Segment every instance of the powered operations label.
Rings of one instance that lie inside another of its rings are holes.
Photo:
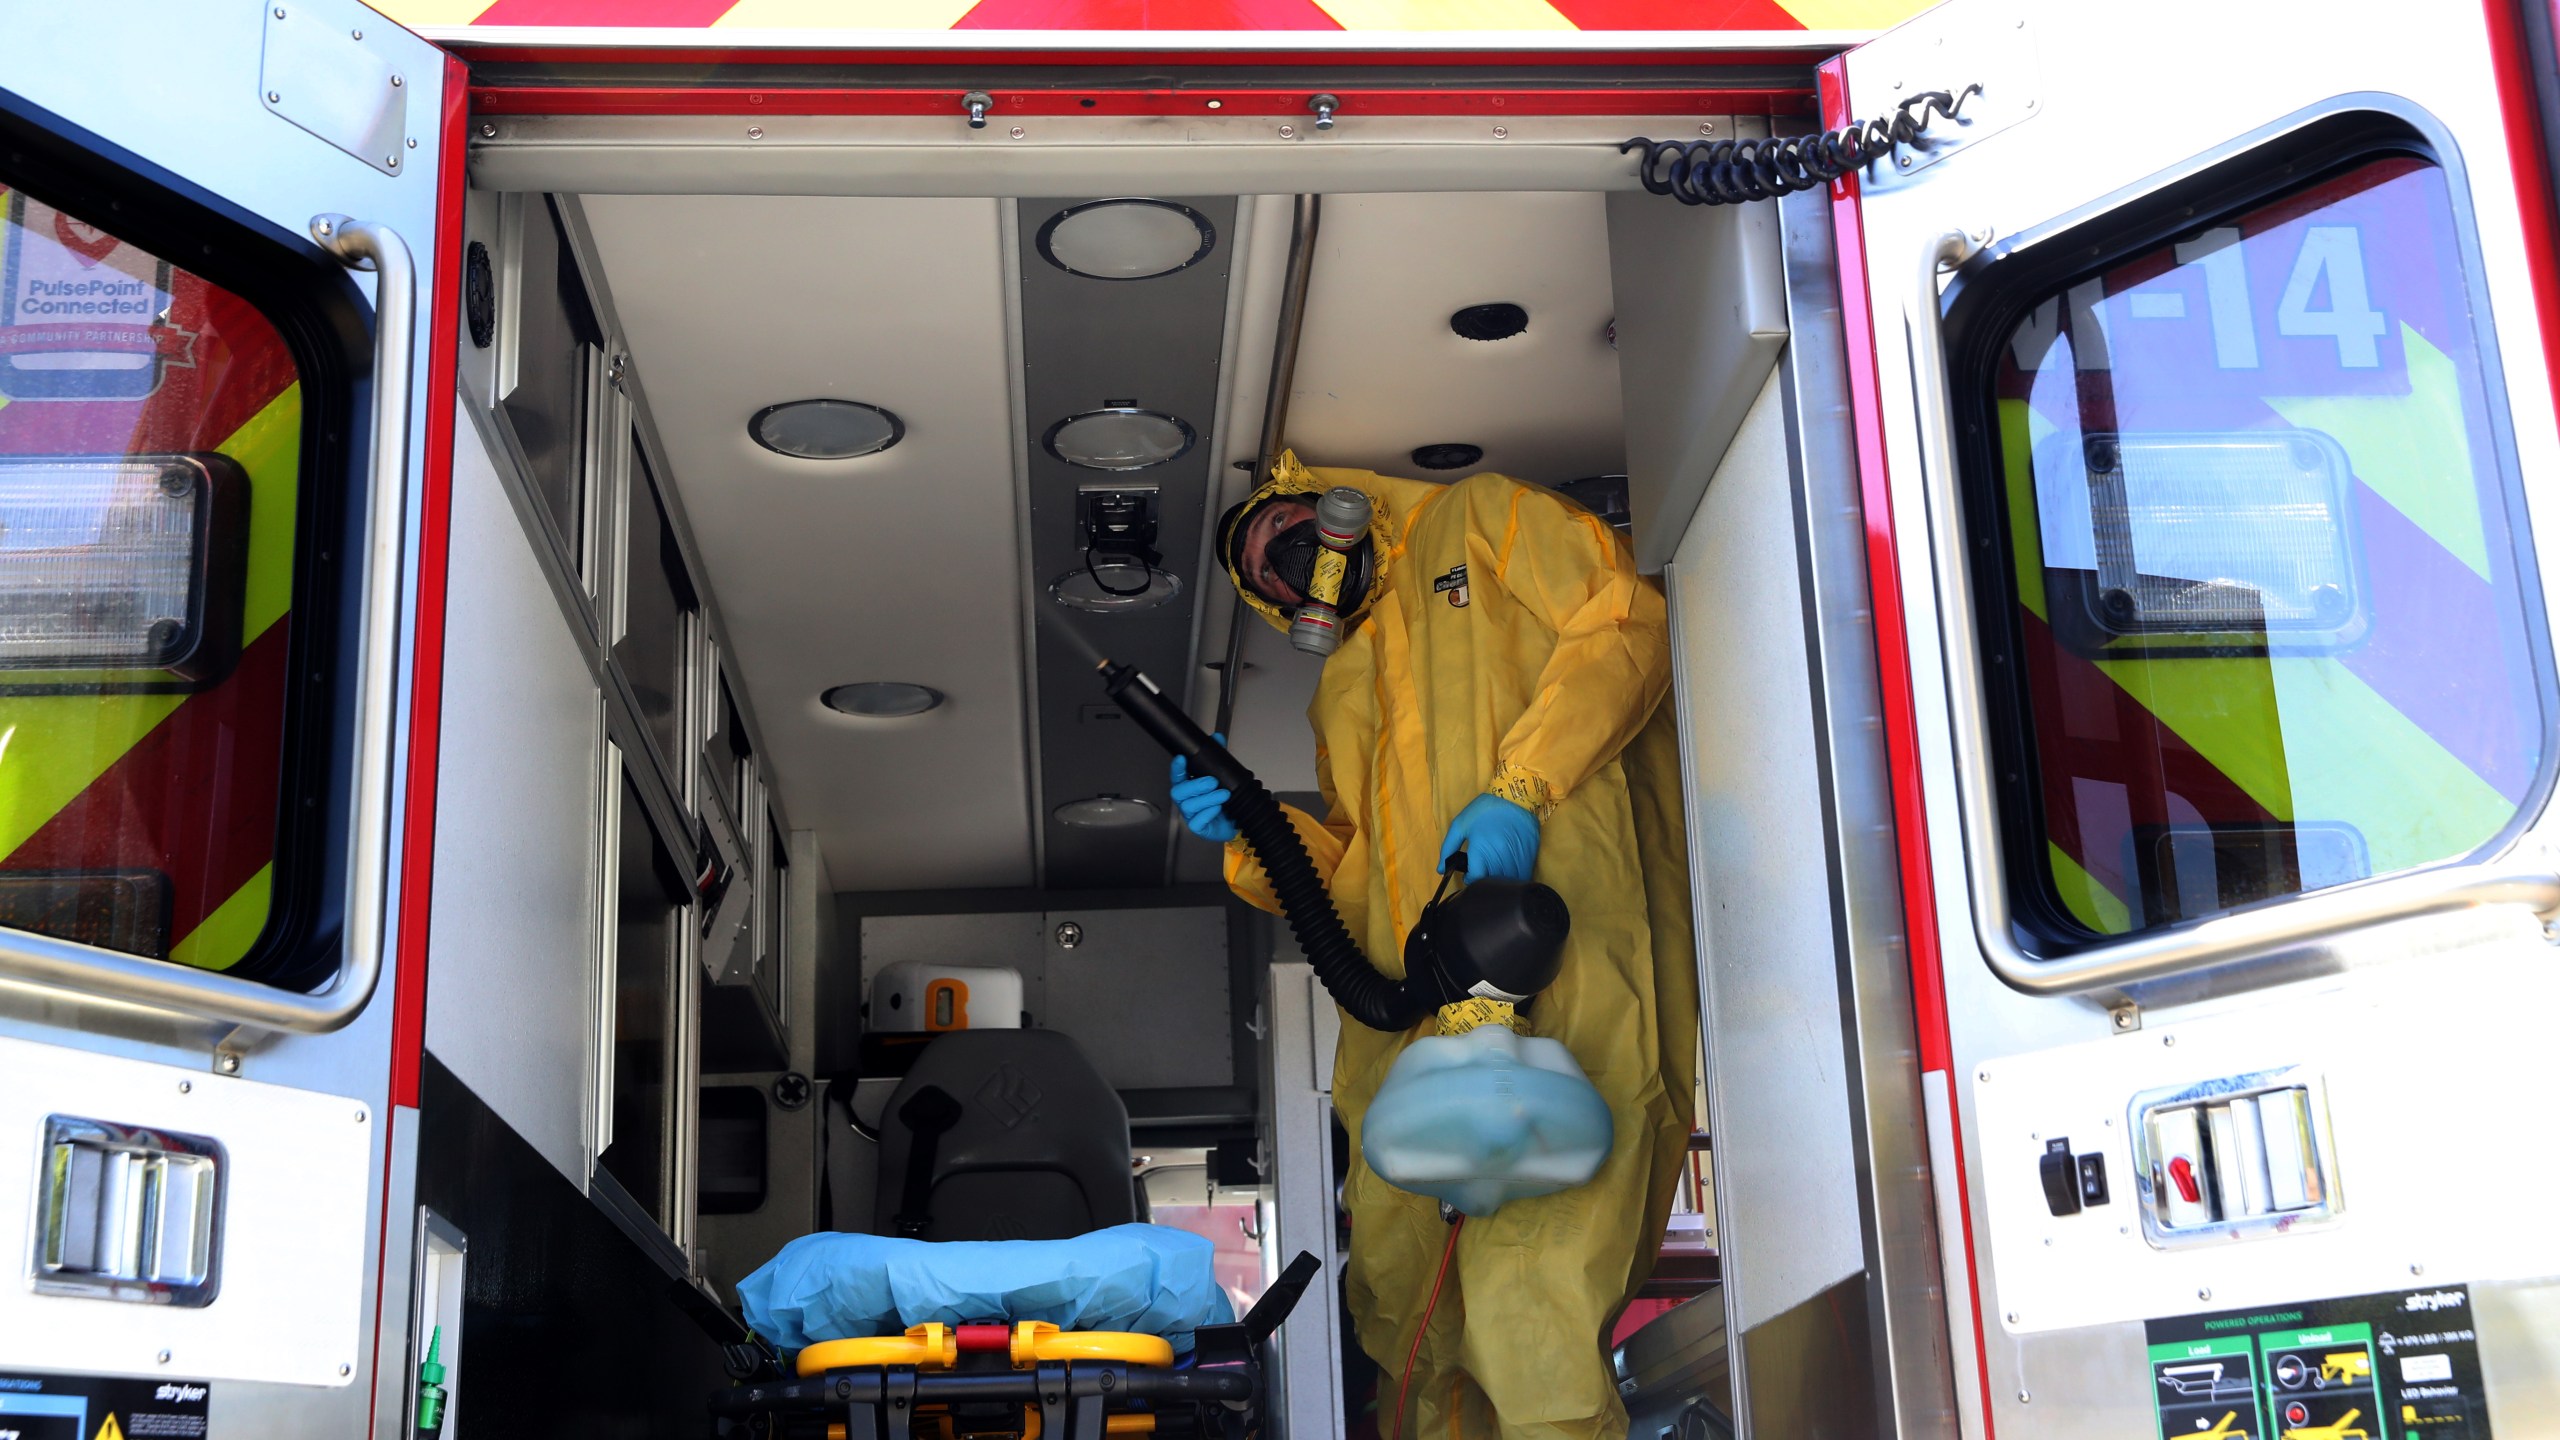
[[[2451,1287],[2314,1301],[2259,1310],[2185,1316],[2146,1322],[2153,1398],[2162,1440],[2486,1440],[2492,1435],[2483,1394],[2467,1288]]]
[[[201,1382],[140,1378],[13,1374],[0,1374],[0,1440],[204,1440],[208,1435],[209,1385]]]

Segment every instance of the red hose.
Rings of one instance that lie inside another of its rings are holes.
[[[1396,1407],[1393,1440],[1400,1440],[1411,1378],[1421,1343],[1434,1313],[1458,1238],[1467,1216],[1460,1213],[1450,1225],[1449,1234],[1427,1303],[1403,1369]]]

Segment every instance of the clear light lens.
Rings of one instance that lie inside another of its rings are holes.
[[[842,713],[867,718],[901,718],[921,714],[938,707],[945,697],[939,692],[926,686],[902,682],[861,682],[834,687],[821,695],[822,703]]]
[[[1038,250],[1052,265],[1082,277],[1121,281],[1143,279],[1182,270],[1207,255],[1215,243],[1214,227],[1196,212],[1170,202],[1147,199],[1115,199],[1089,203],[1064,210],[1044,224],[1037,238]]]
[[[1052,426],[1043,442],[1058,459],[1087,468],[1114,471],[1143,469],[1179,458],[1193,445],[1194,431],[1184,420],[1158,412],[1126,407],[1093,411],[1067,418]]]
[[[149,461],[15,460],[0,464],[0,669],[63,669],[148,668],[174,660],[195,628],[201,593],[196,571],[209,499],[200,475],[188,466]]]
[[[2346,482],[2350,467],[2335,441],[2315,430],[2261,432],[2056,435],[2045,441],[2036,461],[2046,566],[2095,571],[2103,628],[2121,635],[2229,632],[2338,633],[2361,618],[2363,596]]]
[[[1069,802],[1055,808],[1053,815],[1061,824],[1076,828],[1109,829],[1132,828],[1149,824],[1157,820],[1161,814],[1156,806],[1146,800],[1114,795],[1103,795]]]
[[[1085,613],[1123,613],[1151,609],[1174,600],[1183,592],[1180,577],[1160,569],[1150,569],[1133,557],[1097,558],[1090,570],[1082,566],[1056,578],[1050,588],[1053,599],[1065,607]]]
[[[813,399],[774,405],[758,412],[750,422],[750,436],[767,449],[796,458],[827,460],[851,458],[885,451],[903,438],[903,423],[893,412],[866,403],[835,399]]]

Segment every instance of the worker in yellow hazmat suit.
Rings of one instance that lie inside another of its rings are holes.
[[[1563,1042],[1609,1104],[1615,1147],[1589,1184],[1508,1204],[1463,1226],[1429,1327],[1414,1346],[1450,1234],[1433,1199],[1393,1188],[1359,1159],[1362,1117],[1399,1052],[1432,1025],[1393,1035],[1344,1024],[1332,1094],[1352,1134],[1350,1299],[1361,1345],[1381,1365],[1380,1431],[1405,1436],[1620,1437],[1627,1426],[1605,1359],[1607,1329],[1652,1268],[1691,1133],[1698,1013],[1664,599],[1608,525],[1553,492],[1490,473],[1445,486],[1355,470],[1307,468],[1285,453],[1266,482],[1221,521],[1219,553],[1253,609],[1284,630],[1302,591],[1312,499],[1332,485],[1356,486],[1375,502],[1368,550],[1352,561],[1341,604],[1352,628],[1325,666],[1311,710],[1325,817],[1289,811],[1346,925],[1381,971],[1400,976],[1402,942],[1461,842],[1471,878],[1535,879],[1556,889],[1572,911],[1560,978],[1527,1009],[1530,1033]],[[1229,885],[1266,911],[1279,908],[1260,866],[1224,818],[1215,782],[1191,778],[1175,794],[1194,832],[1225,841]],[[1414,1357],[1406,1415],[1391,1414],[1409,1353]]]

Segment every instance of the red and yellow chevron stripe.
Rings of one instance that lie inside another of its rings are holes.
[[[1879,32],[1928,8],[1935,0],[377,0],[377,7],[401,24],[420,29],[467,26],[626,27],[814,30],[1295,31],[1411,32],[1682,31],[1810,31],[1852,35]]]
[[[251,951],[270,918],[281,787],[302,417],[297,371],[281,335],[248,303],[182,270],[167,268],[160,283],[169,301],[155,328],[187,339],[161,360],[155,388],[139,398],[12,398],[0,383],[0,457],[60,455],[111,456],[215,451],[232,458],[249,477],[249,535],[240,658],[229,676],[192,693],[14,693],[0,682],[0,874],[156,871],[167,879],[166,954],[187,964],[228,969]],[[8,196],[9,223],[0,227],[0,269],[56,235],[88,238],[87,263],[149,273],[156,259],[25,196]]]

